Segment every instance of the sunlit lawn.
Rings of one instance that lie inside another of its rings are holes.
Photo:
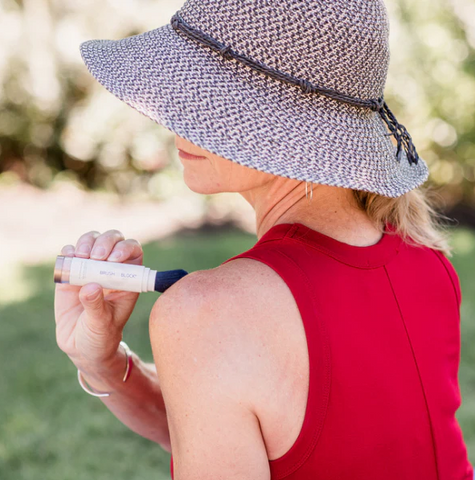
[[[75,367],[56,346],[53,311],[53,262],[42,266],[26,268],[23,273],[33,295],[26,301],[0,305],[0,365],[0,480],[72,480],[169,479],[169,455],[157,445],[136,435],[120,423],[103,405],[100,400],[87,395],[77,384]],[[475,322],[475,232],[459,228],[454,240],[458,253],[452,260],[461,278],[463,298],[462,315],[462,361],[460,371],[460,380],[463,402],[458,415],[469,450],[471,461],[475,462]],[[212,268],[228,258],[251,247],[255,241],[255,237],[236,231],[213,231],[201,233],[181,233],[176,239],[168,239],[145,246],[145,264],[153,268],[162,269],[183,268],[189,271]],[[126,328],[123,339],[145,360],[152,361],[148,337],[148,315],[157,296],[154,292],[140,295],[137,306]]]

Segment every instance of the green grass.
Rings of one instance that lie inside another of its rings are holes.
[[[52,280],[53,262],[43,265],[24,268],[22,275],[28,282],[29,299],[0,304],[0,365],[0,479],[5,480],[68,480],[169,479],[169,455],[157,445],[133,433],[120,423],[99,401],[83,392],[77,383],[75,367],[56,346],[53,310],[54,285]],[[452,261],[461,278],[463,299],[462,312],[462,358],[459,378],[462,392],[463,403],[457,414],[469,450],[471,462],[475,464],[475,351],[472,346],[475,341],[475,232],[460,228],[455,235],[454,242],[458,252]],[[145,256],[144,265],[163,270],[181,268],[191,271],[215,267],[228,258],[249,248],[255,243],[255,237],[238,231],[181,232],[177,238],[166,239],[144,246]],[[145,361],[152,361],[148,333],[148,316],[157,294],[142,294],[124,333],[124,339]]]
[[[475,465],[475,343],[475,231],[465,228],[459,228],[454,236],[453,243],[456,250],[451,260],[459,276],[462,292],[461,321],[461,360],[459,374],[459,381],[462,398],[462,404],[456,415],[462,429],[472,465]]]

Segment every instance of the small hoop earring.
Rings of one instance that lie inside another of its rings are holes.
[[[308,192],[308,182],[306,182],[305,185],[305,192],[307,200],[309,199]],[[313,198],[313,183],[311,183],[311,189],[310,198],[310,202]]]

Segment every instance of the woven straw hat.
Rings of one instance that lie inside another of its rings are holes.
[[[81,44],[80,49],[84,62],[93,76],[114,95],[138,111],[201,148],[242,165],[288,178],[373,192],[390,197],[397,197],[423,184],[429,175],[426,163],[418,155],[407,131],[395,118],[383,98],[389,62],[389,26],[386,8],[381,0],[277,0],[188,0],[165,26],[120,40],[90,40]],[[390,140],[392,135],[397,141],[398,147]]]

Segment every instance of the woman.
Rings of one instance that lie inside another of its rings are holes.
[[[399,124],[383,99],[389,57],[387,13],[381,1],[314,1],[188,0],[167,26],[119,41],[89,41],[80,50],[91,73],[117,97],[175,133],[187,187],[198,193],[239,192],[256,210],[257,245],[214,269],[195,272],[181,279],[158,299],[150,315],[150,335],[155,365],[145,364],[122,343],[122,332],[139,294],[102,290],[96,283],[79,287],[57,284],[55,302],[58,344],[77,366],[82,387],[97,397],[128,427],[172,453],[173,479],[399,479],[472,479],[473,472],[455,415],[461,401],[458,383],[460,288],[458,277],[446,255],[450,255],[447,239],[437,226],[436,214],[420,188],[429,174],[404,127]],[[61,251],[65,255],[141,264],[141,244],[113,230],[87,233]]]

